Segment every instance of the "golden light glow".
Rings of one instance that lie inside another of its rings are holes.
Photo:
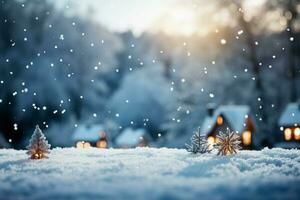
[[[300,128],[298,127],[294,129],[294,136],[295,140],[300,140]]]
[[[251,143],[251,132],[249,131],[245,131],[244,133],[243,131],[242,137],[242,141],[244,145],[250,145]]]
[[[83,148],[83,146],[84,142],[80,141],[79,140],[76,144],[76,147],[79,148]]]
[[[217,125],[222,125],[223,123],[223,117],[222,116],[218,116],[217,119]]]
[[[214,145],[215,141],[215,137],[211,136],[210,135],[207,139],[207,141],[210,147],[212,147]]]
[[[36,159],[40,159],[42,156],[42,154],[36,153],[34,155],[35,160]]]
[[[76,147],[79,148],[87,148],[91,147],[91,144],[88,142],[83,141],[79,141],[76,143]]]
[[[286,141],[287,139],[287,141],[292,139],[292,130],[290,128],[286,128],[284,131],[284,136]]]
[[[188,1],[181,0],[141,1],[135,0],[129,2],[117,0],[111,0],[110,3],[103,4],[101,1],[82,1],[84,6],[71,6],[77,11],[87,15],[92,7],[95,12],[92,16],[98,21],[110,30],[120,32],[132,30],[135,35],[139,35],[145,31],[156,32],[162,32],[174,35],[186,35],[199,34],[204,36],[207,35],[211,36],[213,31],[220,27],[232,27],[236,22],[232,18],[231,12],[236,9],[236,3],[227,2],[226,8],[222,6],[220,10],[220,3],[213,1],[200,1],[192,0]],[[264,21],[275,24],[279,24],[279,20],[269,17],[271,11],[265,12],[265,2],[268,0],[246,0],[241,2],[240,0],[242,9],[240,12],[244,13],[246,19],[249,20],[263,12],[265,18],[269,19],[269,21],[264,20]],[[279,12],[284,16],[281,9],[273,9],[277,12]],[[114,10],[117,15],[112,15],[110,10]],[[296,9],[299,10],[299,4]]]
[[[88,142],[84,142],[83,148],[90,148],[91,146],[92,145]]]
[[[98,141],[96,145],[98,148],[107,148],[107,142],[104,140],[100,140],[102,141]]]
[[[40,150],[36,150],[34,154],[31,155],[31,158],[34,159],[41,159],[45,157],[42,151]]]
[[[186,35],[186,36],[190,35],[199,31],[197,24],[198,21],[197,14],[196,10],[191,7],[191,5],[175,5],[170,9],[166,10],[165,12],[161,13],[160,17],[156,19],[151,27],[152,31],[157,32],[161,31],[168,34],[174,34]]]

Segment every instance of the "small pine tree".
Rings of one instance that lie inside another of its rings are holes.
[[[35,130],[30,140],[30,142],[26,149],[28,149],[27,154],[31,156],[29,157],[32,159],[38,159],[47,158],[46,154],[47,154],[51,153],[49,151],[51,145],[49,144],[41,130],[38,125],[37,125]]]
[[[191,139],[191,144],[186,144],[186,148],[188,152],[195,153],[193,154],[199,153],[203,154],[204,153],[210,152],[212,150],[209,147],[209,145],[205,136],[201,136],[200,133],[200,129],[193,134],[193,135]]]

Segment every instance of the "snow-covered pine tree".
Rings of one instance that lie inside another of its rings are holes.
[[[41,130],[37,124],[36,127],[36,128],[30,140],[30,142],[26,149],[28,149],[27,154],[30,155],[31,160],[32,159],[38,159],[47,158],[46,154],[50,153],[50,151],[49,150],[51,145],[49,144]]]
[[[193,154],[199,153],[203,154],[204,153],[210,152],[212,150],[209,147],[209,143],[208,145],[206,137],[201,135],[200,132],[200,128],[195,132],[191,138],[191,144],[186,144],[186,148],[188,152],[195,153]]]

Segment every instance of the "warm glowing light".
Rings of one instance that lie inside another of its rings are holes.
[[[173,6],[172,9],[166,10],[165,12],[161,13],[160,17],[156,19],[151,27],[152,31],[156,32],[157,31],[161,31],[170,34],[190,35],[199,31],[197,24],[199,21],[197,17],[197,13],[196,10],[190,8],[188,5],[184,6],[180,5],[182,6]]]
[[[83,141],[79,141],[76,143],[76,147],[79,148],[84,148],[84,142]]]
[[[284,136],[286,141],[287,139],[287,141],[292,139],[292,130],[290,128],[286,128],[284,131]]]
[[[212,147],[214,145],[215,141],[215,137],[211,136],[210,135],[207,139],[208,144]]]
[[[245,131],[242,135],[242,141],[244,145],[250,145],[251,143],[251,132],[249,131]]]
[[[87,148],[91,147],[91,144],[89,142],[79,141],[76,143],[76,147],[79,148]]]
[[[39,159],[43,158],[43,153],[39,151],[38,151],[32,155],[31,158],[34,159]]]
[[[88,142],[84,142],[83,147],[84,148],[90,148],[91,146],[92,145]]]
[[[223,123],[223,117],[222,116],[218,116],[217,119],[217,123],[218,125],[222,125]]]
[[[223,46],[224,45],[228,42],[224,39],[221,39],[220,42]]]
[[[107,148],[107,142],[105,140],[102,140],[98,141],[96,145],[97,145],[98,148]]]
[[[294,133],[294,137],[296,140],[300,140],[300,129],[298,126],[296,129],[295,127]]]

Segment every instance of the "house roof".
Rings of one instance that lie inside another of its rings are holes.
[[[294,126],[296,124],[300,125],[300,103],[289,103],[284,110],[279,120],[279,125],[282,126]]]
[[[239,133],[243,131],[247,117],[249,117],[250,113],[250,109],[249,106],[245,105],[228,105],[224,106],[221,106],[217,108],[214,112],[212,116],[206,116],[200,129],[200,133],[204,135],[207,135],[214,127],[216,123],[217,119],[218,116],[222,115],[227,121],[231,127],[232,128]]]
[[[138,144],[139,144],[140,138],[143,137],[148,137],[148,135],[145,129],[138,129],[134,130],[131,128],[127,128],[117,137],[116,142],[116,144],[119,146],[134,146]]]
[[[72,138],[74,142],[75,141],[81,141],[79,140],[94,142],[98,141],[100,138],[101,137],[100,132],[105,130],[103,126],[101,125],[92,124],[94,125],[83,124],[85,125],[80,125],[76,128]]]

